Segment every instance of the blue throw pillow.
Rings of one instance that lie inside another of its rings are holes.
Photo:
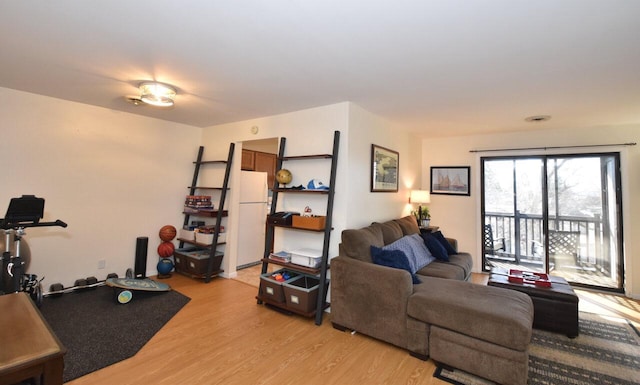
[[[452,255],[457,254],[456,250],[454,249],[450,243],[446,240],[444,236],[440,231],[437,231],[431,234],[443,245],[449,255]]]
[[[432,235],[428,233],[423,233],[422,236],[424,243],[431,253],[435,258],[441,261],[449,262],[449,256],[444,246]]]
[[[411,271],[411,267],[407,258],[404,252],[399,250],[384,250],[374,246],[370,246],[371,255],[373,263],[384,266],[406,270],[411,274],[413,284],[417,284],[421,283],[418,277]]]
[[[437,259],[434,257],[426,246],[422,238],[419,233],[415,233],[408,236],[410,240],[412,247],[412,252],[413,252],[411,256],[407,255],[409,259],[413,258],[413,261],[415,265],[416,271],[418,271]]]
[[[383,247],[382,250],[399,250],[405,253],[410,265],[412,273],[415,273],[427,265],[435,260],[435,259],[425,245],[423,240],[417,232],[416,234],[407,235],[390,244]]]

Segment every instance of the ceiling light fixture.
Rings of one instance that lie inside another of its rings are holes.
[[[547,121],[551,119],[551,116],[549,115],[537,115],[535,116],[531,116],[524,119],[525,121],[530,122],[542,122]]]
[[[165,84],[154,82],[144,82],[139,85],[139,88],[141,93],[140,100],[143,102],[154,106],[163,107],[168,107],[173,106],[176,94],[176,90],[172,87]]]

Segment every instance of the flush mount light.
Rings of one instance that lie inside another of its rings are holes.
[[[176,90],[172,87],[168,85],[155,82],[144,82],[139,85],[139,88],[141,93],[140,100],[143,102],[154,106],[165,107],[173,106],[176,94]]]
[[[535,115],[537,116],[532,116],[525,118],[525,121],[530,122],[542,122],[547,121],[551,119],[551,116],[549,115]]]

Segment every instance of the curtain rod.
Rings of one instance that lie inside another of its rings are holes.
[[[584,145],[562,146],[537,147],[519,148],[492,149],[472,150],[468,151],[471,153],[484,152],[513,151],[538,150],[560,149],[579,148],[607,147],[614,146],[635,146],[637,142],[630,142],[628,143],[606,144]]]

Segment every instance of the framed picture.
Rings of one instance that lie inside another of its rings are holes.
[[[399,157],[399,153],[395,151],[379,146],[372,144],[371,151],[371,192],[398,192]]]
[[[470,196],[470,166],[452,166],[450,167],[431,167],[431,183],[430,194],[457,195]]]

